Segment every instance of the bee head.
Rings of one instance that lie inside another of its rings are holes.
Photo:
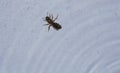
[[[50,17],[46,16],[46,20],[50,20]]]

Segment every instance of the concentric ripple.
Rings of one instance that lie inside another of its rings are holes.
[[[119,73],[120,71],[120,33],[120,1],[118,0],[89,0],[91,1],[85,0],[61,0],[57,1],[39,0],[14,0],[10,2],[11,1],[5,0],[1,0],[0,3],[0,38],[0,73]],[[47,12],[53,13],[54,17],[58,14],[59,14],[59,18],[55,21],[61,24],[63,28],[61,30],[57,31],[55,31],[51,26],[51,29],[48,33],[48,27],[46,26],[41,26],[46,23],[42,20],[42,17],[45,17]]]

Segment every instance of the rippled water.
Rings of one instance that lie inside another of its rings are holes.
[[[89,0],[91,1],[85,0],[58,0],[54,1],[40,0],[11,0],[13,1],[5,0],[1,0],[0,3],[0,73],[119,73],[120,71],[120,16],[120,1],[118,0]],[[53,13],[54,17],[58,14],[59,16],[57,20],[55,21],[62,25],[62,29],[58,31],[56,31],[52,27],[48,33],[48,27],[42,25],[46,23],[41,18],[45,17],[47,12]]]

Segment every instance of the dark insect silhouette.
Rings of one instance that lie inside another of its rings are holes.
[[[49,14],[48,16],[48,13],[44,20],[45,21],[49,24],[44,24],[46,25],[50,25],[48,26],[48,30],[49,32],[51,25],[54,29],[58,30],[62,28],[62,26],[58,23],[55,22],[56,19],[58,19],[58,15],[56,18],[52,17],[54,16]]]

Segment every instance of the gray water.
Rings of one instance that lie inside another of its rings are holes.
[[[120,73],[120,0],[0,0],[0,73]],[[44,22],[42,18],[46,18],[47,12],[51,14],[53,14],[54,18],[58,15],[59,15],[57,20],[55,21],[62,25],[62,30],[61,28],[58,32],[51,27],[50,31],[48,33],[48,26],[42,26],[48,22]]]

